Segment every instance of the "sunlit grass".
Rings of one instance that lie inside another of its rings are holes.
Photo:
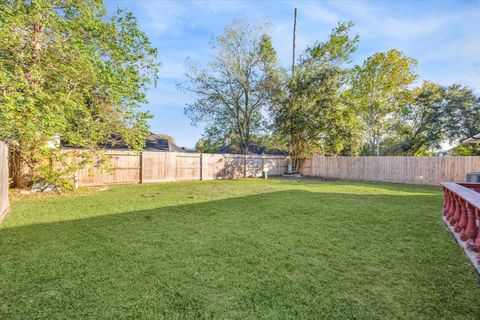
[[[57,196],[36,200],[19,200],[13,204],[12,211],[0,226],[0,319],[39,318],[51,319],[212,318],[293,318],[384,319],[389,318],[476,319],[480,303],[480,291],[475,284],[475,273],[442,224],[440,219],[441,195],[439,188],[398,185],[304,180],[235,180],[171,183],[111,187],[106,190],[67,197]]]

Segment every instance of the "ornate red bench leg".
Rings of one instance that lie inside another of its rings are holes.
[[[450,193],[448,189],[444,188],[444,210],[443,214],[447,220],[450,214],[451,201],[451,197]]]
[[[449,197],[449,204],[450,202],[448,209],[447,217],[446,218],[449,223],[453,218],[455,211],[455,203],[454,194],[450,191],[448,191]]]
[[[443,215],[446,216],[447,212],[447,201],[448,195],[447,191],[445,187],[443,187],[443,194],[444,194],[442,206],[443,208]]]
[[[457,220],[456,219],[457,216],[459,215],[460,211],[458,200],[456,195],[454,194],[452,194],[452,199],[453,203],[450,220],[449,219],[449,224],[452,226],[454,226]]]
[[[464,242],[465,241],[477,238],[478,233],[478,227],[476,223],[476,217],[475,208],[471,205],[467,203],[466,205],[467,209],[468,220],[466,229],[465,229],[463,235],[462,233],[461,238]]]
[[[461,214],[460,219],[458,225],[458,231],[456,232],[460,232],[462,242],[468,239],[465,234],[465,232],[468,222],[468,218],[467,203],[462,199],[460,199],[461,207]]]
[[[477,232],[476,237],[476,239],[469,240],[467,243],[467,248],[475,252],[480,252],[480,232],[478,223],[480,223],[480,211],[478,208],[474,208],[472,211],[474,216],[476,216],[476,219],[475,224]]]
[[[454,217],[454,222],[453,227],[454,225],[454,230],[456,233],[460,232],[460,227],[459,225],[462,214],[462,207],[460,197],[456,196],[455,195],[456,201],[456,209]]]

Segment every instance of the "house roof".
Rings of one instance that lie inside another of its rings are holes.
[[[190,151],[185,148],[179,147],[173,143],[171,142],[166,138],[162,136],[157,134],[151,133],[148,137],[147,135],[146,142],[145,151],[159,151],[182,152],[188,152]]]
[[[163,152],[192,152],[191,150],[184,148],[178,146],[172,142],[171,142],[165,137],[161,135],[150,132],[150,135],[146,137],[146,143],[144,151]],[[131,150],[124,142],[120,140],[114,144],[106,144],[102,145],[103,148],[117,150]],[[71,148],[75,146],[62,145],[62,147],[67,148]]]
[[[475,135],[474,136],[463,141],[463,143],[480,143],[480,133]]]
[[[248,154],[259,154],[280,155],[286,155],[289,153],[283,150],[269,150],[264,146],[260,146],[252,142],[249,146],[248,150]],[[218,149],[218,153],[227,153],[231,154],[232,153],[236,153],[232,148],[231,146],[223,146]]]

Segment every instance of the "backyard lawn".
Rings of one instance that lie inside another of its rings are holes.
[[[442,223],[440,215],[442,201],[440,188],[396,185],[306,180],[247,180],[183,182],[110,187],[106,190],[71,196],[55,196],[35,200],[27,199],[14,202],[10,213],[0,225],[0,319],[74,319],[243,318],[408,319],[480,319],[480,293],[473,268]]]

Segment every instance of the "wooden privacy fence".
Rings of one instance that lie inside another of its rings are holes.
[[[268,175],[279,175],[286,172],[288,158],[284,156],[277,156],[221,154],[184,153],[170,152],[136,152],[111,150],[104,153],[102,159],[108,163],[102,167],[100,158],[76,173],[76,178],[79,186],[90,186],[110,184],[146,183],[167,181],[192,180],[231,179],[245,177],[261,177],[264,169],[268,171]],[[81,151],[72,150],[72,160],[76,158]]]
[[[8,178],[8,151],[7,146],[4,142],[0,141],[0,222],[6,214],[9,208],[8,189],[9,185]]]
[[[448,181],[465,182],[467,172],[480,171],[480,156],[410,157],[392,156],[372,157],[331,157],[317,156],[305,161],[300,170],[302,174],[311,176],[341,179],[371,181],[388,182],[413,184],[437,185],[441,181]]]

